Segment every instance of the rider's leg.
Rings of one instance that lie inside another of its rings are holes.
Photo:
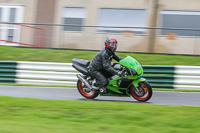
[[[109,82],[101,72],[97,71],[91,71],[90,74],[94,77],[95,77],[97,81],[96,84],[93,84],[97,87],[99,88],[97,89],[101,89],[102,88],[105,92],[106,90],[106,86],[107,86]]]

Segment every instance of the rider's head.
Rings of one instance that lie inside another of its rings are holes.
[[[108,37],[105,42],[105,47],[113,51],[114,53],[116,51],[117,47],[118,44],[116,39],[112,37]]]

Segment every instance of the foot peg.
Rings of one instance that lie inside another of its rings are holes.
[[[100,92],[103,93],[105,91],[102,89],[100,89]]]
[[[100,88],[100,93],[107,93],[107,89],[105,88]]]

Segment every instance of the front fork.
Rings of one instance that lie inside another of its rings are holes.
[[[134,80],[131,84],[132,86],[133,84],[133,88],[135,92],[139,95],[141,94],[141,91],[137,88],[139,87],[139,83],[142,82],[146,81],[146,79],[144,78],[140,78],[142,77],[139,78]]]

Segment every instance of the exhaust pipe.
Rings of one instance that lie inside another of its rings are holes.
[[[78,79],[80,79],[91,91],[92,89],[92,88],[88,82],[87,82],[85,78],[84,78],[79,74],[76,75]]]

